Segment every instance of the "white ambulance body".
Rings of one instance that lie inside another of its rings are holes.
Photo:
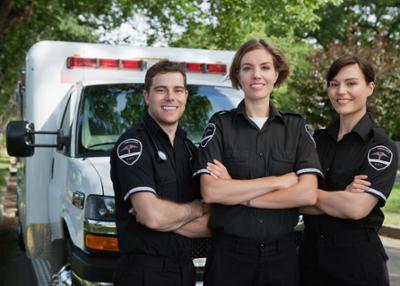
[[[20,104],[21,120],[10,123],[7,129],[7,146],[10,156],[28,157],[20,160],[18,178],[18,210],[22,241],[28,255],[33,261],[40,285],[51,284],[49,272],[53,273],[53,283],[59,285],[112,285],[112,274],[118,254],[114,216],[114,195],[110,176],[109,155],[114,143],[123,131],[141,118],[146,109],[142,96],[144,77],[147,68],[161,59],[167,59],[184,64],[187,70],[188,86],[190,95],[185,117],[182,122],[191,139],[198,142],[209,116],[215,111],[234,108],[243,97],[242,93],[232,89],[227,75],[234,52],[191,49],[137,47],[82,43],[44,41],[36,44],[29,51],[26,58],[25,77],[17,94]],[[40,264],[47,272],[38,271]]]

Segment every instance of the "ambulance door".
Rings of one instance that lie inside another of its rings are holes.
[[[71,158],[71,150],[73,142],[73,138],[71,138],[73,122],[74,104],[76,95],[76,91],[75,87],[72,87],[67,94],[65,101],[65,107],[60,109],[60,114],[61,120],[58,120],[59,124],[58,129],[61,129],[67,138],[67,143],[59,150],[54,147],[51,169],[51,178],[48,197],[49,198],[48,203],[49,213],[51,225],[51,241],[64,237],[62,225],[63,211],[64,202],[67,198],[67,190],[68,162]]]

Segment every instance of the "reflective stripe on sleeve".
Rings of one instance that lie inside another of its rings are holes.
[[[205,174],[209,174],[211,173],[207,170],[209,169],[204,168],[202,169],[201,169],[193,173],[192,177],[194,177],[200,174],[207,173]]]
[[[322,177],[323,179],[324,175],[323,174],[319,169],[315,168],[304,168],[306,169],[301,169],[297,171],[296,172],[297,175],[301,175],[307,173],[316,173]]]
[[[144,187],[144,186],[142,187],[138,187],[134,188],[129,191],[128,192],[124,197],[125,202],[129,197],[132,194],[138,192],[151,192],[155,194],[157,194],[155,190],[153,188],[149,187]]]
[[[376,195],[377,196],[383,200],[384,201],[386,201],[386,196],[381,192],[372,188],[370,188],[365,192]]]

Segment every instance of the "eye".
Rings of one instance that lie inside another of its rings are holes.
[[[162,87],[157,87],[156,89],[155,87],[155,92],[158,93],[165,93],[166,89]]]
[[[250,71],[251,69],[251,67],[249,66],[243,66],[241,69],[241,70],[247,72],[245,71]]]
[[[329,83],[329,87],[331,88],[335,88],[339,86],[339,83],[337,82],[332,81],[330,82]]]
[[[181,94],[185,92],[185,89],[183,88],[177,88],[176,87],[175,92]]]
[[[269,66],[262,66],[261,69],[265,71],[269,70],[272,68]]]

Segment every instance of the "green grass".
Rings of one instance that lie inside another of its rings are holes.
[[[4,186],[5,182],[5,178],[9,170],[9,158],[4,149],[5,148],[1,148],[0,157],[0,188]]]
[[[400,185],[398,182],[393,188],[393,189],[385,206],[383,209],[383,211],[385,215],[385,219],[384,224],[387,224],[396,225],[400,226]]]

